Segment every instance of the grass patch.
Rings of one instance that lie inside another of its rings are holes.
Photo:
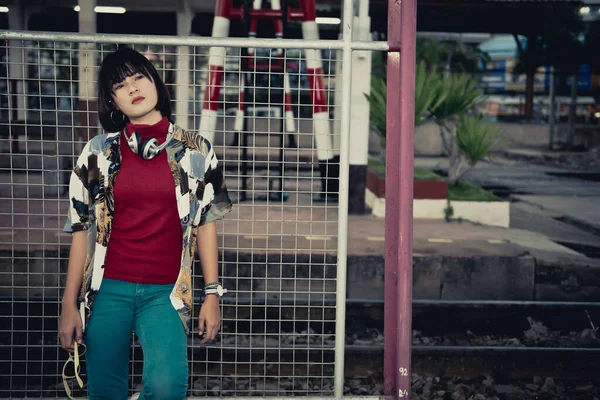
[[[414,180],[444,180],[441,176],[429,170],[422,168],[415,167],[414,170]],[[385,177],[385,164],[381,160],[373,158],[368,159],[368,167],[380,175],[380,176]]]
[[[479,187],[466,182],[461,181],[450,187],[449,188],[449,199],[452,201],[502,201],[502,199],[487,191]]]
[[[385,165],[381,160],[374,158],[369,158],[368,161],[368,168],[371,169],[381,176],[385,178]]]
[[[443,180],[443,178],[439,175],[429,170],[423,168],[415,167],[414,170],[414,179],[417,180],[432,180],[436,181],[439,180]]]
[[[502,201],[502,199],[487,191],[480,187],[471,184],[467,182],[462,181],[449,188],[449,197],[451,201]],[[416,167],[418,168],[414,168],[414,180],[444,180],[443,177],[427,169]],[[368,167],[383,177],[385,177],[385,165],[381,160],[374,158],[370,158],[368,162]]]

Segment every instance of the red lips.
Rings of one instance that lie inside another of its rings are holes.
[[[137,104],[143,101],[145,98],[141,96],[137,96],[139,97],[135,97],[132,101],[132,104]]]

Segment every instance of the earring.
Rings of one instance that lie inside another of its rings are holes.
[[[116,125],[118,125],[124,122],[125,120],[125,115],[121,112],[119,110],[113,109],[110,113],[110,120]],[[115,121],[114,116],[114,112],[117,111],[119,112],[121,116],[121,120],[119,121]]]

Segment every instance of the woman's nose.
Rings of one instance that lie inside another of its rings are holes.
[[[130,94],[133,93],[137,92],[139,90],[136,85],[131,85],[130,84],[129,89]]]

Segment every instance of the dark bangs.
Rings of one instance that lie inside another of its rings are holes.
[[[109,89],[112,91],[112,86],[125,80],[126,78],[134,75],[140,73],[153,81],[155,80],[147,64],[150,63],[143,63],[142,60],[128,60],[123,57],[119,60],[114,58],[108,60],[109,62],[106,66],[106,83]]]
[[[99,119],[106,132],[115,132],[123,129],[128,120],[126,116],[122,117],[122,113],[116,110],[112,103],[113,89],[113,85],[122,81],[129,77],[139,73],[143,75],[154,82],[157,90],[158,100],[156,109],[160,111],[162,115],[170,119],[171,115],[171,111],[170,96],[166,87],[152,63],[143,55],[133,49],[126,47],[122,47],[106,56],[103,61],[99,72],[98,83],[98,107]],[[113,120],[110,114],[114,111]]]

